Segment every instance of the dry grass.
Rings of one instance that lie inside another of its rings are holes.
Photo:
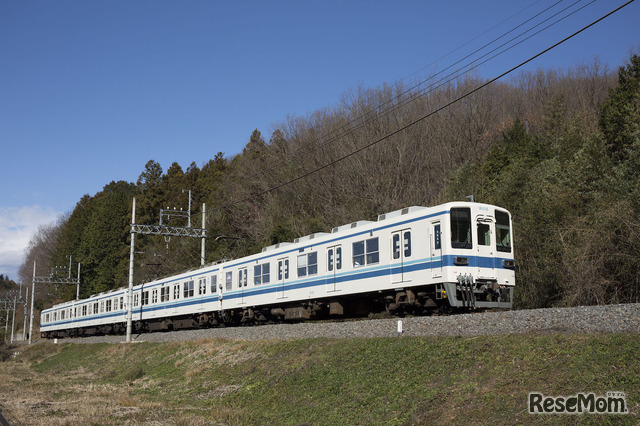
[[[597,336],[557,335],[419,339],[315,339],[274,343],[209,340],[176,344],[103,345],[35,345],[16,358],[0,364],[0,407],[13,425],[102,424],[167,424],[190,425],[221,424],[446,424],[469,423],[487,424],[526,423],[561,424],[567,417],[531,417],[526,411],[526,392],[537,390],[552,395],[581,391],[623,390],[627,392],[632,415],[605,419],[630,424],[637,422],[640,409],[637,391],[640,381],[640,367],[634,361],[640,346],[639,335]],[[582,416],[569,419],[589,422],[606,418]]]
[[[52,376],[46,378],[40,377],[26,366],[8,368],[0,363],[0,398],[5,416],[12,420],[12,424],[40,425],[90,424],[102,419],[129,419],[123,423],[136,422],[136,414],[140,412],[136,398],[131,396],[127,388],[110,384],[94,384],[88,376],[85,384],[69,385],[70,379],[68,375]],[[23,385],[25,381],[31,383],[27,393]],[[21,383],[17,383],[16,377],[20,377]]]

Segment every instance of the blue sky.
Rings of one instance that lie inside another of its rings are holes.
[[[73,209],[82,194],[94,194],[113,179],[135,182],[149,159],[157,160],[166,170],[174,160],[186,168],[193,160],[200,166],[220,151],[228,155],[239,153],[256,127],[268,139],[276,124],[291,116],[304,116],[316,110],[338,104],[341,94],[360,85],[372,87],[406,78],[424,78],[436,65],[441,69],[558,1],[547,0],[503,1],[269,1],[67,1],[1,1],[0,7],[0,143],[3,163],[0,169],[0,272],[14,277],[27,241],[37,226]],[[640,47],[640,1],[528,65],[528,69],[571,66],[579,62],[591,62],[595,55],[614,69]],[[620,0],[599,0],[562,22],[478,69],[481,76],[492,78],[625,2]],[[567,0],[554,7],[555,12],[574,3]],[[589,3],[583,0],[571,10]]]

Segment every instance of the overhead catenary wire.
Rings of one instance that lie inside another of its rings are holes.
[[[320,171],[330,167],[367,149],[396,135],[451,106],[488,86],[546,53],[576,36],[617,12],[635,1],[636,0],[630,0],[583,27],[566,37],[516,65],[495,77],[472,89],[443,105],[399,128],[334,160],[280,184],[271,187],[265,190],[253,193],[249,196],[217,208],[218,210],[245,202],[257,196],[269,193],[296,182]]]
[[[312,141],[313,145],[310,147],[301,147],[295,150],[293,154],[280,166],[289,164],[306,154],[312,153],[321,148],[318,144],[324,141],[324,145],[337,141],[346,134],[355,130],[373,121],[385,116],[386,112],[390,112],[417,98],[415,93],[408,101],[401,105],[393,105],[381,113],[376,111],[380,111],[381,108],[399,99],[406,94],[430,80],[434,79],[441,74],[499,40],[523,25],[527,23],[551,9],[566,0],[559,0],[550,6],[506,32],[491,41],[478,49],[422,81],[403,91],[398,95],[389,100],[378,105],[374,108],[364,112],[340,126],[339,128],[317,138],[317,141]],[[538,2],[536,2],[525,8],[486,31],[427,65],[410,75],[414,75],[432,64],[447,56],[507,21]],[[252,174],[249,178],[254,178],[265,174],[264,170]],[[434,90],[441,86],[441,84],[433,89]],[[577,0],[574,4],[579,2],[583,0]],[[467,64],[462,68],[467,68]],[[371,117],[372,113],[375,117]]]
[[[312,154],[320,149],[324,149],[327,145],[338,141],[346,135],[374,121],[378,120],[436,90],[458,79],[498,56],[526,41],[597,1],[593,0],[523,39],[492,56],[474,65],[476,63],[499,49],[508,45],[538,27],[583,1],[577,0],[568,6],[548,17],[470,62],[455,70],[443,76],[442,74],[503,38],[517,29],[530,22],[564,1],[560,0],[479,48],[435,74],[415,84],[394,97],[361,114],[334,130],[314,140],[313,145],[300,148],[289,158],[285,162],[280,164],[279,167],[286,166],[303,156]],[[250,178],[267,175],[270,169],[268,169],[251,174]],[[417,91],[411,92],[433,79],[437,79],[429,85]],[[411,94],[407,99],[401,99],[405,94]],[[324,142],[321,146],[319,142]]]
[[[488,33],[517,16],[526,10],[532,7],[538,3],[543,0],[538,0],[534,2],[515,13],[488,29],[469,40],[429,63],[416,71],[399,80],[404,81],[417,74],[436,64],[453,53],[468,45],[479,38]],[[539,13],[542,13],[560,3],[565,0],[559,0],[551,6]]]
[[[506,47],[509,43],[518,39],[523,35],[548,21],[583,0],[578,0],[574,3],[518,35],[491,50],[479,58],[475,59],[466,65],[462,67],[462,70],[469,67],[466,71],[461,72],[457,70],[450,73],[436,82],[419,91],[414,93],[410,98],[395,106],[384,111],[383,117],[395,108],[406,105],[421,96],[430,93],[439,88],[445,86],[455,80],[461,75],[464,75],[504,53],[512,49],[576,13],[588,6],[596,2],[598,0],[593,0],[587,4],[573,11],[553,22],[514,44],[510,46]],[[487,58],[486,58],[490,54],[495,52],[502,47],[505,47],[503,50]],[[487,59],[475,64],[473,64],[483,58]],[[418,87],[416,84],[412,89]]]

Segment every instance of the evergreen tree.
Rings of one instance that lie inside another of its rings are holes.
[[[608,144],[608,153],[615,161],[622,161],[633,155],[629,150],[634,150],[633,146],[640,136],[640,56],[634,54],[630,59],[628,65],[619,69],[618,86],[610,92],[609,98],[604,102],[601,108],[600,126]]]
[[[136,223],[149,224],[158,223],[159,217],[159,209],[163,207],[163,203],[164,195],[162,182],[163,172],[161,165],[153,160],[149,160],[145,165],[145,169],[139,176],[137,183]]]

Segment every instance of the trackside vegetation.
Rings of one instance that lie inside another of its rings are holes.
[[[217,339],[175,343],[101,344],[45,343],[14,349],[15,355],[0,364],[0,408],[8,419],[15,424],[259,424],[529,424],[637,424],[640,419],[640,364],[636,361],[640,348],[640,335],[580,335],[558,334],[430,338],[318,339],[249,342]],[[600,396],[608,391],[625,391],[629,414],[533,415],[527,411],[528,392],[537,392],[551,396],[574,395],[580,392],[592,392]]]

